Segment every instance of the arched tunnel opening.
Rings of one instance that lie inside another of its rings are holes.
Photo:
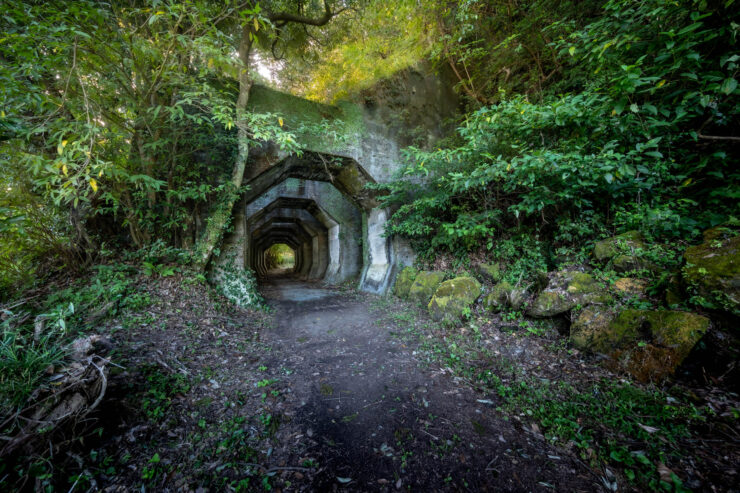
[[[247,265],[254,270],[258,278],[264,280],[277,274],[284,277],[289,274],[295,279],[305,281],[323,281],[333,284],[358,276],[362,267],[362,215],[359,209],[330,183],[312,180],[289,178],[272,187],[246,206],[248,249]],[[289,271],[272,269],[266,254],[272,246],[279,243],[285,244],[294,251],[294,267]]]
[[[273,245],[284,244],[294,252],[294,267],[280,271],[280,278],[289,277],[296,281],[317,282],[331,285],[357,280],[361,289],[373,292],[381,292],[387,288],[391,275],[393,249],[391,240],[383,236],[387,214],[379,205],[372,190],[366,186],[376,182],[354,159],[306,151],[301,156],[293,155],[280,159],[267,146],[261,155],[256,155],[245,177],[247,188],[234,214],[234,232],[224,241],[224,251],[230,251],[237,260],[236,265],[252,269],[261,283],[270,282],[277,272],[270,263],[267,253]]]
[[[274,243],[265,250],[263,255],[264,259],[264,263],[267,269],[266,274],[274,276],[282,275],[293,272],[296,266],[296,253],[294,249],[287,244],[283,243]]]

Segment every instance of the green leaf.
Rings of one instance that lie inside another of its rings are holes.
[[[723,83],[720,89],[721,92],[727,95],[732,94],[735,90],[736,89],[738,84],[736,79],[732,78],[727,78]]]

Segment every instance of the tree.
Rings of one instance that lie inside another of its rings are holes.
[[[238,191],[242,184],[250,147],[250,120],[247,110],[249,94],[254,80],[250,71],[252,48],[261,39],[272,40],[273,45],[287,39],[291,42],[305,38],[303,34],[294,28],[302,26],[306,35],[308,26],[320,27],[325,25],[348,7],[335,8],[328,0],[324,0],[321,9],[312,1],[285,2],[275,1],[263,8],[260,3],[251,1],[238,10],[241,27],[238,48],[238,76],[239,90],[236,105],[236,123],[238,134],[238,152],[233,167],[230,184],[230,193],[227,198],[211,217],[198,252],[197,264],[201,269],[205,268],[223,236],[237,198]],[[264,33],[269,29],[269,35]]]

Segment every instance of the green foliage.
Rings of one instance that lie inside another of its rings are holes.
[[[415,65],[430,52],[436,32],[435,17],[439,2],[428,0],[397,0],[393,2],[370,0],[363,3],[363,8],[348,12],[335,22],[323,35],[321,44],[308,43],[302,46],[300,58],[282,68],[280,78],[287,81],[293,90],[313,100],[332,101],[346,98],[399,71]]]
[[[266,266],[269,268],[292,268],[295,264],[295,252],[288,245],[277,243],[279,244],[272,245],[265,253]]]
[[[376,187],[387,192],[383,203],[397,208],[389,232],[410,237],[421,252],[430,255],[441,250],[461,255],[483,247],[493,251],[501,240],[536,230],[540,239],[567,254],[571,248],[613,229],[638,229],[659,239],[696,238],[703,229],[718,224],[737,212],[737,152],[731,132],[738,127],[737,85],[734,81],[738,59],[732,50],[738,26],[724,22],[727,7],[708,8],[705,4],[614,1],[608,2],[594,22],[549,45],[558,51],[557,63],[568,65],[570,72],[580,74],[579,89],[560,96],[544,90],[537,103],[522,95],[502,96],[501,102],[471,112],[449,146],[432,150],[406,149],[407,166],[398,182]]]
[[[66,345],[84,332],[94,328],[101,321],[124,310],[138,310],[150,303],[149,295],[138,290],[134,274],[138,271],[130,266],[114,264],[95,266],[96,274],[62,289],[58,289],[33,306],[28,307],[23,303],[7,304],[10,308],[2,309],[0,346],[0,414],[5,415],[15,407],[23,404],[34,389],[43,384],[47,376],[45,372],[49,367],[60,364],[66,355]],[[43,330],[37,331],[34,322],[43,319]]]
[[[96,258],[101,240],[140,248],[158,240],[177,247],[191,247],[203,236],[202,219],[221,210],[219,201],[239,192],[229,183],[237,150],[236,79],[240,64],[233,56],[234,41],[230,23],[239,12],[218,2],[136,2],[119,5],[83,0],[68,1],[63,8],[49,3],[11,0],[3,3],[0,83],[4,87],[0,99],[0,183],[7,194],[0,199],[0,228],[11,240],[0,245],[0,286],[11,288],[27,286],[34,279],[34,266],[40,263],[90,265]],[[298,152],[296,135],[283,129],[280,115],[252,112],[240,116],[245,145],[271,140],[287,152]],[[230,19],[216,26],[212,19]],[[256,13],[244,17],[251,22]]]

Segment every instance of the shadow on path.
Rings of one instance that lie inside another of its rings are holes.
[[[360,491],[407,490],[420,491],[596,491],[601,488],[592,472],[569,452],[548,445],[541,435],[517,427],[496,409],[492,402],[443,369],[423,367],[420,349],[394,335],[398,330],[372,302],[379,299],[371,295],[345,294],[318,284],[302,283],[285,277],[269,278],[263,285],[263,294],[275,311],[274,328],[266,333],[263,340],[274,348],[273,354],[295,370],[290,381],[294,409],[286,409],[285,414],[298,429],[296,439],[303,456],[317,460],[320,469],[310,485],[318,491],[341,489]]]

